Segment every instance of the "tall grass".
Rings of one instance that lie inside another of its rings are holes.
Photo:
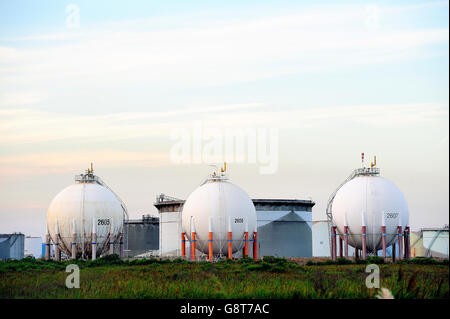
[[[300,265],[281,258],[266,258],[256,261],[251,259],[225,260],[213,264],[206,262],[189,262],[181,259],[169,260],[150,259],[134,260],[121,260],[115,255],[93,261],[72,261],[60,262],[36,260],[29,258],[19,261],[0,262],[0,298],[247,298],[375,298],[378,289],[369,289],[365,286],[366,264],[350,263],[341,261],[327,264],[311,265]],[[449,298],[449,265],[428,264],[396,263],[394,264],[380,264],[381,286],[389,289],[396,298]],[[65,267],[70,263],[77,263],[80,268],[80,289],[69,289],[65,287],[66,272]]]

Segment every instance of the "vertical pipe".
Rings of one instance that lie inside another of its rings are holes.
[[[346,212],[344,215],[344,254],[345,258],[348,258],[348,226]]]
[[[367,252],[366,237],[367,237],[366,230],[365,212],[362,212],[362,249],[362,256],[363,260],[365,260],[367,256]]]
[[[386,230],[385,219],[385,215],[383,211],[382,216],[382,225],[381,230],[382,234],[382,244],[383,258],[386,258]]]
[[[181,235],[181,251],[182,257],[185,257],[186,255],[186,247],[185,243],[186,241],[185,236],[185,232],[182,232]]]
[[[93,218],[92,231],[91,238],[92,242],[91,243],[92,246],[91,247],[92,252],[91,255],[92,256],[92,260],[94,260],[96,259],[97,247],[97,243],[96,226],[96,221],[94,216]]]
[[[47,233],[45,239],[46,237],[45,242],[45,260],[49,260],[50,258],[50,236],[47,228]]]
[[[245,224],[244,241],[244,258],[247,258],[248,256],[248,223],[247,220]]]
[[[109,244],[109,253],[110,255],[114,254],[114,230],[113,219],[111,219],[110,229]]]
[[[257,238],[257,226],[255,226],[255,229],[253,235],[253,259],[256,260],[258,259],[258,255]]]
[[[392,245],[392,262],[395,262],[396,260],[396,245],[395,241]]]
[[[334,226],[334,256],[336,260],[337,258],[337,248],[338,250],[337,245],[337,226]]]
[[[212,222],[212,216],[209,216],[209,239],[208,237],[209,254],[208,258],[211,263],[213,260],[213,239]]]
[[[330,232],[332,233],[330,233],[331,239],[331,259],[334,260],[335,260],[334,253],[334,226],[331,226]]]
[[[336,260],[337,256],[337,237],[336,226],[332,226],[332,233],[333,237],[332,244],[333,250],[332,259],[335,260]]]
[[[403,258],[406,259],[407,259],[407,251],[406,234],[406,225],[402,233],[403,237],[402,239],[403,241]]]
[[[409,259],[411,258],[410,240],[410,226],[406,226],[406,232],[405,236],[406,241],[405,245],[406,249],[406,258]]]
[[[122,231],[119,235],[119,257],[122,258],[123,258],[123,248],[124,244],[123,239],[123,234]]]
[[[77,220],[73,219],[73,224],[72,237],[72,241],[71,245],[72,259],[76,259],[76,221]]]
[[[232,238],[231,221],[231,217],[229,217],[228,220],[228,258],[231,259],[232,259]]]
[[[402,260],[403,256],[402,257],[403,251],[402,233],[402,227],[400,224],[398,227],[398,259],[401,260]]]
[[[61,259],[61,254],[59,244],[59,239],[60,237],[58,224],[58,220],[56,220],[55,233],[55,257],[56,261],[60,261]]]

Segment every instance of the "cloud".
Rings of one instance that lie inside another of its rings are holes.
[[[97,116],[68,114],[27,109],[0,109],[0,145],[13,145],[19,143],[35,143],[51,141],[73,140],[94,141],[115,141],[127,139],[169,136],[172,128],[176,125],[180,125],[191,116],[194,120],[200,113],[209,114],[209,118],[213,119],[215,114],[234,112],[245,109],[253,109],[263,106],[259,103],[224,105],[200,108],[186,108],[173,111],[155,112],[117,113]]]
[[[423,58],[435,53],[428,46],[448,43],[449,28],[419,29],[399,29],[381,28],[374,31],[365,27],[366,14],[364,6],[343,9],[327,8],[251,18],[245,20],[233,19],[214,22],[207,18],[195,24],[173,28],[151,25],[147,30],[143,21],[140,29],[117,26],[113,30],[98,27],[76,34],[37,35],[30,38],[23,38],[21,42],[33,41],[31,45],[18,47],[10,46],[0,48],[0,57],[3,63],[0,69],[0,84],[5,85],[40,83],[54,83],[58,81],[69,81],[81,85],[92,84],[133,83],[200,84],[204,85],[243,82],[296,73],[314,72],[402,60]],[[65,40],[48,42],[44,40],[60,38]],[[177,25],[170,17],[166,19]],[[35,41],[40,38],[44,41]]]
[[[47,99],[48,96],[43,92],[39,91],[19,91],[15,92],[10,92],[0,93],[0,107],[6,108],[11,107],[27,107],[35,105]]]
[[[17,155],[10,155],[0,156],[0,176],[7,177],[26,175],[38,175],[54,173],[70,173],[79,168],[81,164],[89,165],[90,162],[101,163],[101,167],[117,167],[121,166],[136,167],[153,167],[162,166],[170,164],[170,160],[168,154],[164,153],[149,152],[125,151],[105,149],[101,150],[87,151],[65,152],[33,153]]]
[[[117,141],[144,138],[155,138],[163,142],[170,139],[170,132],[176,127],[190,127],[194,121],[201,121],[204,125],[222,128],[275,127],[284,128],[299,128],[318,127],[331,124],[344,126],[350,123],[362,124],[374,127],[413,127],[419,125],[432,125],[448,117],[448,105],[433,103],[421,103],[378,105],[365,105],[334,107],[310,108],[306,107],[291,109],[276,108],[272,106],[259,103],[248,103],[197,108],[184,109],[162,112],[128,112],[94,116],[67,114],[24,109],[8,109],[0,110],[0,145],[6,146],[12,145],[60,141],[68,142],[77,141],[100,143],[107,141]]]

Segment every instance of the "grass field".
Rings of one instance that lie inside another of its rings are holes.
[[[260,261],[245,259],[231,261],[225,260],[212,264],[208,262],[189,262],[180,259],[172,260],[163,260],[151,259],[126,261],[118,259],[114,255],[92,261],[72,261],[60,262],[36,260],[29,258],[19,261],[10,261],[0,262],[0,298],[374,298],[379,289],[368,289],[364,283],[369,274],[364,271],[368,263],[379,262],[380,272],[380,286],[390,289],[395,298],[449,298],[449,268],[448,261],[438,262],[427,259],[418,259],[402,263],[384,264],[382,259],[352,262],[344,260],[310,263],[302,265],[280,258],[267,257]],[[65,272],[65,267],[71,263],[77,263],[80,268],[80,288],[68,289],[65,285],[66,277],[70,274]]]

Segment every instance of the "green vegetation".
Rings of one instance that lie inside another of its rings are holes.
[[[362,265],[363,264],[385,264],[383,257],[369,256],[366,260],[360,259],[355,260],[343,258],[339,258],[335,261],[329,259],[325,261],[321,261],[315,262],[310,260],[305,264],[309,266],[315,265],[317,266],[322,265],[341,265],[358,264]],[[402,260],[398,260],[394,263],[389,264],[407,264],[428,265],[449,265],[449,260],[447,259],[437,260],[432,258],[424,257],[416,257],[409,260],[404,259]]]
[[[445,299],[449,297],[449,274],[448,261],[438,261],[427,258],[420,258],[388,264],[381,258],[373,257],[367,261],[359,260],[354,261],[343,259],[314,263],[310,261],[304,266],[282,258],[269,257],[256,261],[248,258],[235,260],[222,260],[213,264],[206,262],[189,262],[183,259],[168,260],[150,259],[120,260],[116,254],[92,261],[77,260],[61,262],[37,260],[29,257],[19,261],[12,260],[0,262],[0,298],[374,298],[379,289],[368,289],[365,284],[367,274],[365,268],[367,263],[378,263],[380,268],[380,286],[390,289],[395,298],[434,298]],[[77,264],[80,268],[80,289],[67,289],[64,283],[69,274],[64,271],[68,264]]]

